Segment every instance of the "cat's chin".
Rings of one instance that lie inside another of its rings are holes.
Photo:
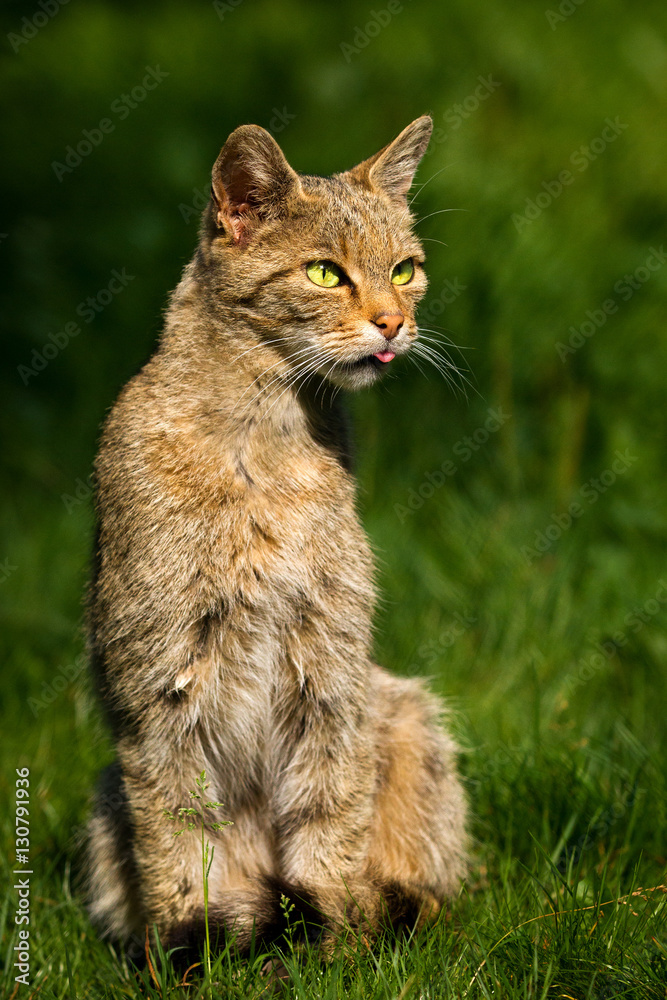
[[[324,366],[320,373],[330,384],[350,390],[356,390],[372,385],[380,379],[383,373],[389,366],[387,362],[383,362],[374,355],[372,355],[353,362],[340,362],[333,366]]]

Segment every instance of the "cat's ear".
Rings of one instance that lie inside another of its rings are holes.
[[[212,169],[212,192],[215,224],[229,233],[237,244],[245,242],[253,228],[265,220],[278,217],[289,193],[301,189],[297,173],[289,166],[280,148],[269,132],[257,125],[243,125],[236,129],[228,138]]]
[[[416,119],[409,125],[389,144],[373,156],[359,164],[344,175],[355,181],[389,196],[393,200],[402,204],[410,188],[417,168],[426,150],[433,128],[431,116],[425,115]]]

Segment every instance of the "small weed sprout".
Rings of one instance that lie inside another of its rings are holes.
[[[285,921],[286,927],[285,937],[290,951],[293,955],[295,950],[294,943],[294,930],[292,913],[295,909],[295,904],[285,895],[281,893],[280,904]]]
[[[195,782],[198,790],[190,790],[190,797],[194,800],[199,800],[200,806],[180,807],[175,815],[168,809],[163,809],[163,814],[172,821],[180,823],[182,827],[173,833],[174,837],[180,836],[187,830],[191,831],[196,830],[199,821],[201,836],[202,872],[203,881],[205,932],[205,953],[206,973],[209,984],[211,977],[210,939],[208,913],[208,880],[214,854],[214,847],[205,836],[205,830],[206,826],[204,809],[222,809],[223,803],[206,799],[206,791],[211,783],[206,781],[206,773],[203,769],[200,775]],[[225,820],[208,824],[210,829],[218,831],[229,825],[233,825],[231,821]]]

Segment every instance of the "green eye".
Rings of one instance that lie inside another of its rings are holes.
[[[414,266],[412,258],[409,258],[397,264],[393,269],[391,275],[391,282],[397,285],[403,285],[409,282],[412,278],[414,274]]]
[[[340,268],[331,261],[327,260],[316,260],[306,264],[306,272],[310,280],[318,286],[330,288],[339,285],[344,277],[344,275]]]

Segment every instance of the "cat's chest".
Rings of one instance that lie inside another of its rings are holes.
[[[271,467],[264,461],[254,462],[246,455],[233,503],[221,504],[216,534],[217,565],[223,568],[225,586],[233,585],[254,601],[272,606],[275,613],[294,617],[294,609],[315,600],[327,603],[346,600],[340,589],[328,586],[331,580],[347,580],[354,590],[371,584],[372,560],[369,545],[355,510],[355,488],[353,478],[327,454],[292,455]]]
[[[242,509],[247,516],[246,531],[250,553],[258,566],[283,570],[287,564],[295,572],[301,564],[313,563],[333,565],[355,562],[355,554],[368,546],[356,513],[354,484],[345,471],[312,461],[296,461],[268,477],[258,477],[257,483],[245,490]]]

